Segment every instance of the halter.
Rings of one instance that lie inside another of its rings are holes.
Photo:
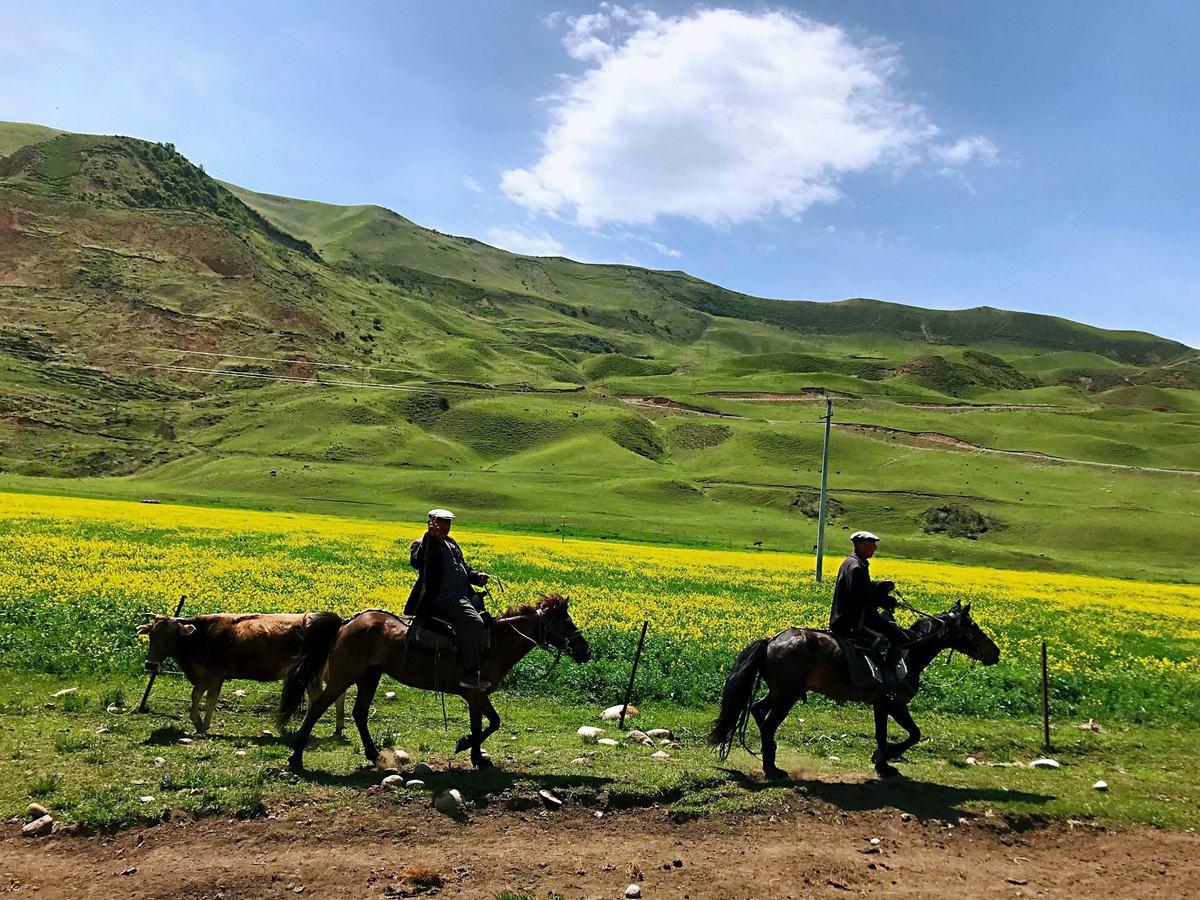
[[[507,625],[517,634],[536,647],[556,651],[555,659],[548,670],[540,677],[544,679],[549,676],[560,661],[563,652],[573,653],[572,644],[575,639],[583,637],[578,627],[570,634],[554,628],[546,617],[543,609],[536,607],[535,612],[537,629],[536,634],[536,639],[522,632],[511,620],[503,619],[496,620]],[[550,642],[554,637],[562,641],[562,646],[557,646]]]

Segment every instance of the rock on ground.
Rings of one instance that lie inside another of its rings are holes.
[[[24,825],[21,832],[24,837],[36,837],[45,835],[50,833],[53,827],[54,819],[48,814],[46,814]]]
[[[594,726],[581,726],[577,731],[578,736],[586,743],[594,742],[599,738],[602,733],[602,729]]]
[[[640,886],[635,883],[629,884],[625,890],[624,895],[627,898],[639,898],[643,895]]]
[[[636,706],[630,705],[626,708],[621,705],[616,705],[607,708],[602,712],[600,717],[605,720],[619,720],[621,716],[624,707],[626,717],[636,716],[640,713]]]
[[[437,797],[434,803],[435,808],[444,813],[451,815],[459,814],[463,811],[464,805],[464,801],[460,792],[456,789],[449,789]]]

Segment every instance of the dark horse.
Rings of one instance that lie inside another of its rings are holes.
[[[492,765],[481,749],[482,742],[500,727],[500,718],[489,697],[491,690],[471,690],[459,687],[456,656],[452,651],[435,652],[407,639],[410,620],[385,611],[369,610],[345,620],[331,613],[322,613],[309,625],[302,655],[285,678],[280,711],[281,725],[293,715],[315,673],[325,670],[326,689],[314,699],[296,735],[289,764],[294,769],[303,769],[303,753],[314,725],[331,703],[352,685],[358,685],[353,717],[360,734],[366,758],[374,763],[379,752],[367,729],[367,716],[381,677],[385,673],[404,684],[424,690],[439,690],[464,696],[469,708],[471,733],[458,740],[455,753],[470,748],[472,763],[478,768]],[[568,599],[556,594],[543,596],[536,605],[510,609],[491,623],[491,646],[482,659],[481,677],[494,686],[535,646],[567,653],[575,662],[584,663],[591,657],[591,649],[569,616]],[[482,729],[482,718],[488,718],[488,728]]]
[[[745,728],[752,713],[761,733],[763,770],[768,778],[785,778],[788,774],[776,765],[776,732],[798,699],[807,700],[807,691],[816,691],[838,701],[855,701],[873,704],[877,748],[872,758],[877,773],[883,778],[900,774],[889,762],[919,741],[921,734],[909,711],[906,699],[887,700],[874,690],[857,688],[852,684],[848,664],[839,644],[827,630],[789,628],[772,637],[749,644],[736,659],[724,686],[720,712],[710,734],[710,742],[719,748],[722,759],[726,758],[736,739],[745,747]],[[995,642],[971,619],[970,608],[957,602],[947,613],[922,618],[909,630],[912,637],[908,646],[906,692],[910,698],[919,688],[920,675],[943,649],[954,649],[989,666],[998,662],[1000,654]],[[886,741],[889,716],[908,732],[907,739],[896,743]],[[760,679],[766,682],[768,693],[755,701]]]

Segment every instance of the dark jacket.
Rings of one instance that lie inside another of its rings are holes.
[[[418,571],[418,577],[404,609],[404,615],[423,616],[432,614],[441,589],[443,563],[441,554],[427,532],[421,538],[413,542],[410,547],[410,565]],[[481,574],[466,564],[461,550],[455,541],[447,536],[444,540],[449,551],[462,563],[468,574],[469,581],[473,584],[481,584]]]
[[[830,617],[830,630],[843,635],[858,634],[865,622],[879,618],[878,608],[894,609],[895,601],[887,594],[892,583],[871,581],[869,573],[869,563],[867,559],[853,553],[846,557],[839,569],[835,586]]]

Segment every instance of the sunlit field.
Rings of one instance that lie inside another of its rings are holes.
[[[424,530],[422,522],[390,524],[335,517],[210,509],[0,493],[0,668],[61,673],[135,673],[145,652],[133,630],[144,612],[169,612],[186,595],[185,614],[222,611],[336,611],[346,615],[365,608],[401,609],[415,576],[408,564],[407,544]],[[508,581],[508,593],[491,599],[493,613],[553,590],[571,597],[573,615],[597,651],[594,663],[551,667],[552,656],[532,653],[512,677],[511,689],[598,701],[619,701],[640,622],[651,622],[637,696],[697,704],[717,698],[728,663],[746,643],[793,625],[823,626],[840,551],[826,560],[827,583],[815,583],[811,557],[785,554],[682,549],[480,532],[461,528],[455,532],[471,563]],[[970,602],[976,619],[994,636],[1003,653],[1001,664],[988,670],[960,658],[933,665],[920,701],[943,711],[990,716],[1030,713],[1038,705],[1038,651],[1043,638],[1049,644],[1052,699],[1060,712],[1108,720],[1197,722],[1200,711],[1200,587],[1009,571],[890,559],[884,544],[872,567],[874,578],[893,578],[911,604],[934,613],[957,601]]]

